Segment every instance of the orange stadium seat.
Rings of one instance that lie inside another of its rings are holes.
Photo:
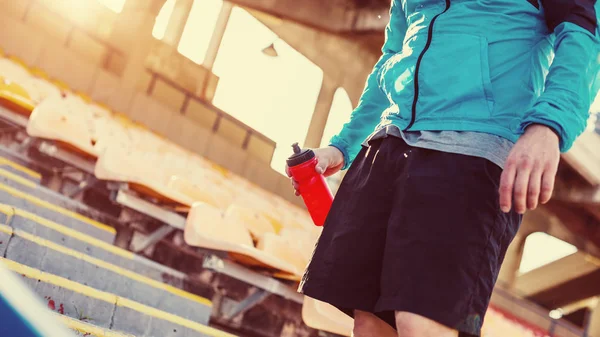
[[[247,265],[270,269],[276,271],[281,271],[287,274],[298,276],[302,271],[296,265],[266,251],[261,250],[255,247],[250,233],[244,224],[224,218],[220,210],[214,207],[204,203],[195,203],[191,208],[186,221],[186,227],[184,232],[184,236],[186,243],[192,246],[215,250],[228,252],[231,257],[240,262]]]
[[[319,330],[321,330],[343,336],[350,336],[353,325],[353,319],[348,316],[334,307],[326,303],[305,296],[302,309],[302,317],[305,324],[310,327]]]
[[[256,210],[251,208],[246,207],[235,204],[231,204],[226,211],[224,217],[230,221],[238,222],[244,224],[247,229],[250,233],[255,241],[260,240],[266,234],[273,234],[276,232],[272,223],[266,217]]]
[[[26,67],[22,64],[11,59],[7,58],[0,58],[0,75],[6,79],[10,80],[14,82],[19,82],[32,76]]]
[[[60,89],[47,80],[40,77],[33,76],[17,83],[23,87],[30,97],[33,103],[36,105],[40,103],[45,99],[49,97],[61,97],[62,93]]]
[[[35,107],[34,103],[28,93],[23,87],[9,79],[0,76],[0,104],[11,111],[26,115],[29,115]]]
[[[46,139],[55,140],[69,145],[80,151],[85,155],[92,157],[96,155],[92,138],[92,131],[93,127],[91,119],[91,113],[87,104],[77,97],[69,94],[66,98],[53,96],[48,98],[40,103],[33,111],[29,119],[27,127],[27,133],[31,136]]]

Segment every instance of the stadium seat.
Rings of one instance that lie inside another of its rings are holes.
[[[203,203],[195,203],[191,208],[186,221],[186,227],[184,232],[184,236],[186,243],[192,246],[221,251],[228,252],[231,257],[238,261],[250,266],[255,266],[283,272],[290,275],[299,275],[303,271],[298,269],[295,265],[269,253],[258,249],[254,246],[252,238],[249,232],[244,225],[236,221],[230,221],[224,218],[220,210],[210,205]]]
[[[41,77],[33,76],[17,83],[22,86],[31,98],[32,102],[36,105],[40,103],[45,99],[49,97],[62,97],[62,91],[52,83]]]
[[[227,220],[244,224],[246,228],[250,233],[255,241],[261,240],[265,234],[275,234],[275,229],[270,221],[259,212],[256,210],[235,204],[231,204],[227,209],[224,216]]]
[[[8,58],[0,58],[0,76],[8,80],[19,83],[20,82],[31,77],[31,73],[20,63]]]
[[[76,96],[69,95],[65,98],[59,97],[50,97],[40,103],[33,111],[29,119],[27,127],[27,133],[31,136],[39,138],[59,141],[67,144],[75,148],[80,151],[85,155],[92,157],[96,157],[92,135],[93,125],[91,119],[91,113],[88,105]]]
[[[34,103],[28,93],[23,87],[9,79],[0,76],[0,105],[14,112],[29,116],[35,107]]]
[[[231,202],[233,198],[229,193],[216,182],[207,178],[203,184],[194,183],[187,179],[181,176],[173,175],[170,179],[167,186],[171,189],[180,193],[187,198],[185,205],[190,206],[195,202],[204,202],[222,210],[226,208]],[[202,174],[199,170],[198,174]]]
[[[305,324],[310,327],[319,330],[321,330],[343,336],[350,336],[353,325],[353,320],[348,316],[329,304],[305,296],[302,309],[302,317]]]

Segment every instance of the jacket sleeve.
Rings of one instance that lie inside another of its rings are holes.
[[[401,51],[407,28],[406,19],[404,12],[399,1],[393,0],[390,11],[390,20],[385,31],[385,41],[382,51],[382,55],[369,76],[362,94],[358,105],[351,114],[350,119],[343,127],[341,131],[330,140],[330,145],[339,149],[344,155],[344,169],[348,168],[360,150],[362,143],[374,129],[378,123],[382,113],[390,104],[388,99],[379,86],[379,78],[380,70],[386,61],[393,55]]]
[[[589,115],[589,110],[597,92],[597,78],[599,67],[600,41],[594,0],[541,0],[544,10],[548,27],[554,34],[554,58],[545,81],[545,90],[531,108],[526,112],[520,131],[524,132],[526,127],[532,124],[543,124],[553,129],[560,138],[560,149],[562,153],[569,150],[576,139],[585,129]]]

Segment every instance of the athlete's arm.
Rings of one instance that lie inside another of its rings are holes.
[[[599,68],[600,41],[595,4],[596,0],[541,0],[549,30],[553,33],[555,56],[545,82],[545,90],[536,102],[526,113],[522,126],[523,130],[531,124],[543,124],[553,129],[560,138],[560,150],[565,153],[572,145],[575,140],[585,129],[589,115],[589,110],[598,90],[596,80]]]
[[[382,113],[390,104],[386,96],[381,90],[379,86],[379,70],[388,59],[393,55],[401,51],[405,34],[407,29],[406,18],[399,0],[393,0],[390,11],[390,21],[385,32],[385,42],[382,50],[383,54],[375,66],[368,78],[357,108],[352,113],[350,119],[343,127],[339,134],[333,137],[330,142],[331,146],[335,147],[341,151],[344,157],[344,162],[343,169],[347,168],[355,158],[360,149],[362,143],[365,139],[373,130],[378,123]]]
[[[595,0],[542,0],[548,26],[555,39],[554,48],[555,56],[545,83],[545,90],[530,110],[526,112],[522,127],[523,134],[515,145],[508,158],[502,175],[500,187],[500,208],[507,213],[512,207],[519,213],[524,213],[526,209],[535,209],[539,204],[548,202],[552,194],[560,156],[560,151],[565,152],[570,148],[575,140],[585,129],[589,115],[590,106],[598,91],[597,87],[600,83],[596,78],[598,74],[600,46]]]

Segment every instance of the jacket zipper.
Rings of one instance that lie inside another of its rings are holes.
[[[407,127],[403,131],[408,131],[412,127],[415,122],[416,118],[416,107],[419,95],[419,71],[421,63],[425,53],[426,53],[430,46],[432,41],[432,35],[435,22],[439,16],[445,13],[449,9],[451,4],[449,0],[445,0],[446,4],[446,7],[443,12],[440,13],[433,17],[428,28],[428,36],[426,44],[424,48],[420,54],[417,60],[415,69],[414,86],[415,91],[412,106],[412,113],[411,120]]]

